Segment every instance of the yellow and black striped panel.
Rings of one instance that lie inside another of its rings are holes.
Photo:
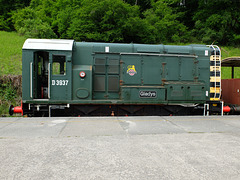
[[[216,55],[211,55],[210,57],[210,61],[216,61],[214,60],[219,61],[221,60],[221,57],[218,55],[214,56]]]
[[[221,90],[221,57],[218,55],[213,55],[211,56],[210,57],[210,100],[214,101],[218,101],[220,100]]]
[[[221,91],[220,87],[210,87],[210,93],[216,93],[214,92],[219,93],[220,93],[220,89]]]
[[[222,67],[218,66],[214,67],[216,66],[210,66],[210,72],[217,70],[215,71],[221,71],[220,67],[221,68]]]
[[[219,101],[220,99],[220,93],[210,93],[210,100],[213,101]]]
[[[217,77],[214,76],[210,77],[210,85],[211,83],[211,82],[220,82],[219,85],[221,82],[221,77]],[[214,85],[210,87],[215,87],[215,85]],[[218,87],[217,85],[216,87]],[[217,84],[218,83],[216,83],[216,84]]]

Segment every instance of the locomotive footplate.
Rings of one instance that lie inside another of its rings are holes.
[[[54,104],[55,105],[38,104],[23,104],[22,108],[23,110],[23,115],[25,115],[37,117],[45,117],[49,116],[49,117],[53,116],[50,114],[54,111],[58,111],[62,110],[64,111],[65,109],[70,107],[70,105],[68,104],[62,104],[58,105]]]
[[[49,106],[49,113],[44,115],[55,117],[60,116],[71,116],[75,117],[90,116],[169,116],[190,115],[202,115],[203,109],[196,109],[193,107],[188,107],[177,105],[135,105],[111,104],[105,105],[97,104],[93,105],[79,104],[71,104],[71,105],[68,109],[67,106],[58,107],[58,105],[53,105]]]

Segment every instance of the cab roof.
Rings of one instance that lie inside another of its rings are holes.
[[[22,49],[37,50],[59,50],[72,51],[73,47],[74,40],[67,40],[49,39],[27,39],[24,44],[22,48]]]

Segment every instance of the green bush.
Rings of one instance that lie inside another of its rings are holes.
[[[19,75],[7,75],[3,76],[0,76],[0,115],[8,116],[8,112],[10,105],[19,106],[21,103],[21,76]]]
[[[21,102],[21,98],[17,93],[17,89],[13,87],[10,83],[5,83],[7,84],[0,84],[0,116],[9,116],[8,112],[10,105],[19,106]]]
[[[45,17],[41,15],[41,12],[36,11],[28,7],[27,8],[20,10],[12,16],[12,17],[14,24],[15,29],[17,30],[20,35],[23,35],[29,38],[57,38],[56,34],[53,32],[52,28],[48,22],[43,20],[44,18]]]

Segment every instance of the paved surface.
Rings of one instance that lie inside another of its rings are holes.
[[[240,179],[240,116],[212,116],[210,117],[95,117],[87,118],[83,117],[79,118],[0,118],[0,179],[84,179],[104,179],[121,179],[151,179],[149,180],[170,179],[174,180],[181,179],[212,179],[221,180],[232,179],[236,180]]]

